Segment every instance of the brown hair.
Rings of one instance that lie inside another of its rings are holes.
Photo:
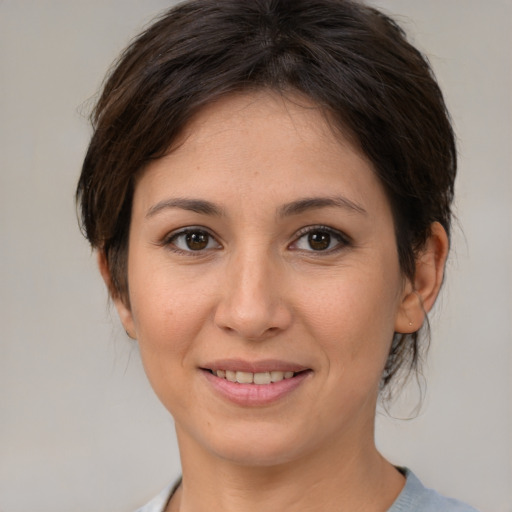
[[[77,188],[77,199],[81,207],[82,229],[92,245],[105,253],[112,279],[112,293],[128,301],[127,265],[128,237],[135,178],[148,162],[165,155],[193,114],[204,105],[230,93],[264,88],[302,93],[321,106],[340,129],[354,139],[373,164],[377,175],[385,187],[393,211],[400,266],[404,275],[414,277],[416,255],[428,238],[431,224],[436,220],[450,233],[451,206],[456,168],[456,150],[454,136],[443,98],[426,58],[408,42],[402,29],[391,19],[377,10],[352,0],[190,0],[168,11],[136,39],[122,54],[105,84],[92,116],[94,130]],[[382,380],[385,387],[401,367],[417,369],[420,337],[416,334],[395,334]]]

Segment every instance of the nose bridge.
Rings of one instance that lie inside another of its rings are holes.
[[[219,327],[236,333],[240,336],[247,339],[261,339],[286,328],[289,323],[291,316],[281,292],[280,284],[283,285],[282,267],[265,246],[253,243],[245,246],[234,252],[227,265],[225,286],[216,313],[216,321]]]

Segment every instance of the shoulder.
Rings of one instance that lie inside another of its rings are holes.
[[[433,490],[426,488],[414,474],[409,469],[403,469],[402,471],[406,477],[406,485],[397,499],[388,512],[478,512],[474,508],[457,500],[445,497]]]

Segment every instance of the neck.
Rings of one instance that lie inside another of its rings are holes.
[[[383,512],[389,508],[404,486],[403,476],[378,453],[372,437],[366,444],[352,439],[349,443],[338,440],[331,440],[324,450],[315,450],[300,459],[272,465],[256,465],[237,463],[223,459],[204,451],[177,429],[182,457],[183,483],[173,499],[169,510],[183,512],[204,512],[213,510],[254,512],[264,510],[285,510],[289,512],[358,512]]]

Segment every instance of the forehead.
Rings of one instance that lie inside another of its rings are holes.
[[[214,137],[220,142],[223,140],[229,143],[235,134],[243,136],[251,132],[253,137],[258,131],[258,127],[267,125],[263,131],[259,131],[257,142],[272,140],[282,145],[287,134],[289,143],[296,144],[300,138],[303,143],[312,149],[312,144],[321,143],[324,151],[327,144],[335,147],[348,145],[364,159],[366,158],[363,152],[359,150],[351,135],[346,130],[342,132],[328,111],[300,92],[282,92],[269,89],[263,89],[249,92],[231,94],[217,99],[203,106],[189,121],[177,141],[171,146],[170,154],[185,144],[191,149],[191,143],[202,146]],[[279,129],[283,137],[277,140],[274,132]],[[274,144],[259,149],[271,151]]]
[[[283,202],[295,200],[297,196],[325,196],[334,187],[355,202],[360,202],[364,196],[383,192],[369,159],[331,123],[322,108],[303,96],[281,94],[269,91],[261,91],[248,94],[238,94],[225,97],[204,107],[192,119],[166,156],[151,163],[142,174],[136,189],[136,199],[143,187],[145,199],[154,201],[169,191],[178,195],[217,195],[229,202],[265,196]]]

